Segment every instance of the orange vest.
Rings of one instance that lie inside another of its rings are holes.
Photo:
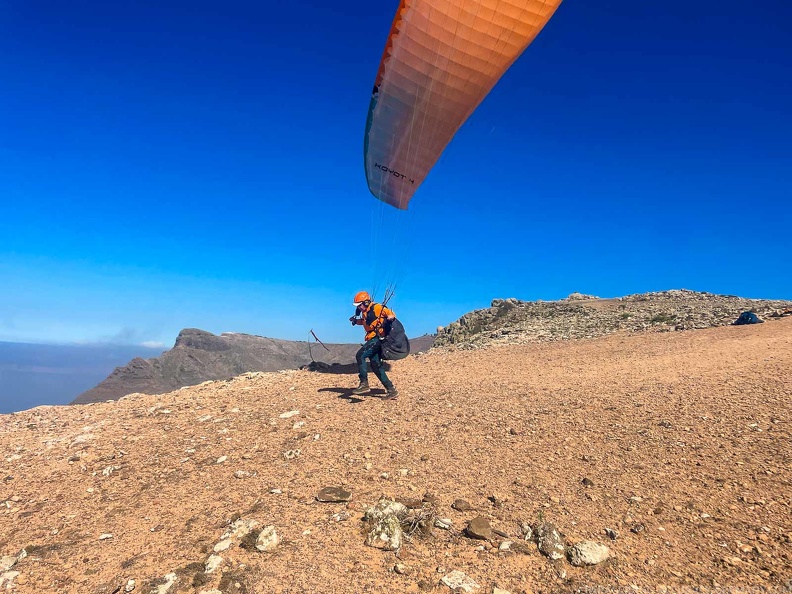
[[[363,317],[363,325],[366,332],[365,339],[369,340],[377,336],[382,336],[383,330],[383,324],[386,319],[391,316],[395,317],[395,313],[389,308],[375,302],[369,306]]]

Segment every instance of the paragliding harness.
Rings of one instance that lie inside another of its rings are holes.
[[[381,357],[384,360],[399,360],[407,357],[410,353],[410,344],[403,325],[397,317],[392,320],[384,318],[381,325],[382,329],[382,334],[380,335]],[[377,318],[374,316],[373,303],[371,308],[366,316],[371,318],[366,321],[370,324]],[[380,304],[382,308],[378,317],[382,318],[384,314],[385,304]]]
[[[385,320],[383,324],[383,328],[385,336],[381,341],[381,348],[382,352],[381,357],[384,360],[397,360],[405,358],[410,352],[410,344],[403,326],[401,322],[397,318],[393,320]]]

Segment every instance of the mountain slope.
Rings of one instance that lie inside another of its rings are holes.
[[[75,407],[45,407],[0,417],[0,470],[6,501],[0,528],[0,555],[19,559],[5,578],[16,593],[112,594],[135,580],[135,592],[309,593],[449,591],[438,581],[456,569],[473,578],[487,594],[496,586],[510,592],[711,591],[782,591],[792,583],[791,523],[792,445],[792,317],[757,325],[720,327],[688,332],[618,333],[590,340],[488,346],[475,350],[440,350],[395,362],[391,374],[402,395],[395,401],[349,396],[356,376],[298,371],[248,374],[156,396],[130,395],[117,402]],[[386,493],[451,521],[450,530],[415,531],[397,555],[366,546],[361,521],[363,510]],[[523,523],[553,522],[568,546],[585,539],[606,544],[614,557],[595,567],[574,567],[564,560],[551,562],[523,537]],[[245,540],[221,538],[236,519],[272,526],[282,541],[270,552],[260,553]],[[341,486],[352,494],[350,503],[319,503],[316,495],[326,486]],[[479,516],[496,530],[481,540],[465,536],[466,526]]]

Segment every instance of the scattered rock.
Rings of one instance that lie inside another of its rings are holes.
[[[99,538],[100,541],[111,539],[113,538],[113,534],[107,533],[100,535]]]
[[[456,592],[460,591],[467,593],[471,593],[480,588],[479,584],[477,583],[471,578],[459,570],[454,570],[442,578],[441,582]]]
[[[287,419],[295,416],[300,414],[300,410],[293,410],[291,411],[285,412],[279,415],[279,418],[283,419]]]
[[[524,540],[529,541],[533,541],[535,536],[533,528],[528,522],[523,522],[520,527],[521,532]]]
[[[213,548],[213,552],[217,553],[222,552],[230,548],[233,541],[229,538],[226,538],[217,543]]]
[[[422,500],[423,502],[435,506],[439,505],[439,500],[434,494],[427,492],[423,494]]]
[[[564,557],[565,549],[561,535],[555,526],[549,522],[543,521],[536,526],[537,544],[539,551],[548,557],[552,560],[562,559]]]
[[[595,565],[607,560],[610,556],[610,550],[604,545],[590,541],[583,541],[573,546],[569,551],[568,555],[570,563],[574,566],[578,567],[586,565]]]
[[[586,487],[591,487],[595,484],[594,483],[591,479],[587,478],[583,478],[581,482]]]
[[[214,554],[210,555],[205,564],[205,573],[210,574],[214,572],[219,567],[223,564],[223,558],[218,555]]]
[[[612,540],[616,540],[618,538],[619,534],[617,531],[610,528],[605,528],[604,531],[607,536]]]
[[[274,550],[280,542],[280,539],[276,532],[274,525],[270,525],[265,527],[260,533],[255,544],[256,549],[262,552],[268,552]]]
[[[317,501],[321,502],[336,503],[341,503],[348,502],[351,497],[351,493],[341,487],[325,487],[321,489],[316,497]]]
[[[283,453],[284,458],[290,460],[298,458],[301,454],[301,450],[300,449],[296,449],[294,450],[288,450]]]
[[[17,562],[17,558],[12,556],[7,556],[0,558],[0,573],[6,572],[12,568]]]
[[[260,526],[259,522],[253,519],[245,519],[239,518],[233,522],[222,536],[220,539],[243,538],[255,530]]]
[[[381,498],[376,505],[367,509],[364,515],[364,520],[369,526],[365,544],[370,546],[387,550],[399,550],[403,542],[403,532],[401,526],[401,520],[407,515],[407,508],[402,504],[387,498]]]
[[[20,573],[16,571],[7,571],[7,572],[0,574],[0,587],[6,590],[10,590],[13,588],[13,584],[14,580],[20,576]]]
[[[167,594],[171,587],[177,582],[178,578],[175,573],[170,573],[164,576],[164,581],[161,585],[160,583],[153,592],[153,594]]]
[[[489,540],[493,538],[492,528],[488,519],[487,519],[482,516],[478,516],[469,522],[465,531],[466,535],[474,539]]]
[[[128,593],[133,592],[136,586],[136,581],[133,579],[129,579],[127,583],[124,588],[124,592]]]
[[[424,503],[423,500],[412,498],[396,498],[396,500],[404,505],[409,509],[420,509],[424,507]]]
[[[439,528],[445,530],[450,530],[453,524],[450,519],[442,518],[435,518],[434,525]]]
[[[473,507],[470,503],[463,499],[456,499],[451,505],[452,508],[458,511],[462,512],[469,511],[473,509]]]

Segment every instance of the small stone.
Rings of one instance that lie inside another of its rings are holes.
[[[217,553],[227,550],[231,545],[233,541],[229,538],[222,540],[214,546],[213,551]]]
[[[469,594],[480,588],[479,584],[462,572],[457,569],[442,577],[441,582],[456,592],[460,591]]]
[[[205,564],[205,573],[209,574],[213,573],[216,569],[222,565],[223,561],[222,557],[212,554],[207,560]]]
[[[492,528],[489,521],[482,516],[478,516],[469,522],[466,529],[466,535],[472,538],[484,540],[490,540],[493,536]]]
[[[111,539],[113,538],[113,534],[106,533],[101,535],[100,534],[99,541]]]
[[[293,411],[286,412],[279,415],[279,418],[283,419],[287,419],[300,414],[300,410],[291,410]]]
[[[436,518],[434,522],[434,526],[444,530],[450,530],[453,524],[450,519],[442,518]]]
[[[264,528],[259,535],[256,544],[256,549],[263,552],[273,551],[280,542],[280,539],[276,532],[275,527],[270,525]]]
[[[408,572],[408,568],[406,565],[399,563],[394,566],[393,571],[398,574],[401,575],[406,575]]]
[[[221,464],[228,460],[227,456],[223,455],[224,456],[219,457],[216,462],[217,464]]]
[[[594,482],[590,479],[586,477],[587,478],[583,478],[581,482],[586,487],[592,487],[594,484]]]
[[[633,496],[629,498],[630,503],[639,503],[643,501],[643,498],[639,496]]]
[[[463,499],[456,499],[451,505],[452,508],[458,511],[462,512],[469,511],[473,509],[473,507],[470,503]]]
[[[493,587],[493,589],[492,594],[512,594],[508,591],[497,587]]]
[[[644,531],[645,527],[644,524],[637,524],[631,528],[631,532],[637,534],[643,531]]]
[[[616,540],[617,539],[619,535],[617,531],[610,528],[605,528],[604,531],[607,536],[612,540]]]
[[[341,487],[325,487],[320,490],[316,498],[319,502],[337,503],[341,503],[349,501],[351,497],[351,493]]]
[[[242,479],[250,476],[250,472],[239,470],[238,470],[234,472],[234,477],[238,479]]]
[[[553,560],[555,560],[563,558],[565,550],[560,533],[554,525],[548,522],[542,522],[536,528],[537,540],[537,544],[540,552]]]
[[[288,450],[283,453],[284,458],[290,460],[298,458],[301,454],[301,450],[299,449],[295,449],[297,450]]]
[[[124,591],[127,593],[133,592],[135,588],[137,582],[133,579],[129,579],[127,583],[124,588]]]
[[[7,556],[0,558],[0,573],[6,572],[12,568],[17,562],[17,558],[12,556]]]
[[[607,560],[610,556],[610,550],[604,545],[590,541],[582,541],[571,548],[568,555],[571,565],[578,567],[588,565],[595,565]]]

